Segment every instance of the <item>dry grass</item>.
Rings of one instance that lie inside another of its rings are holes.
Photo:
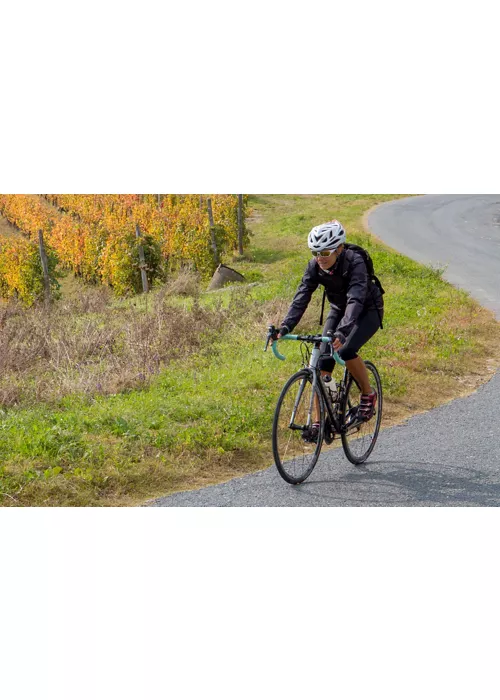
[[[132,304],[124,308],[112,304],[108,290],[101,288],[85,288],[80,294],[68,300],[57,302],[48,311],[42,306],[27,310],[15,302],[0,306],[0,405],[7,407],[57,401],[72,394],[92,395],[97,394],[108,395],[146,386],[150,378],[172,362],[201,350],[202,344],[225,325],[229,313],[220,308],[210,309],[202,308],[195,302],[189,309],[171,305],[168,300],[169,288],[150,298],[148,311]],[[185,275],[181,283],[193,291],[193,280]]]
[[[184,267],[176,275],[172,275],[167,282],[162,288],[160,292],[160,297],[165,296],[172,296],[191,297],[198,298],[200,294],[200,275],[188,267]]]

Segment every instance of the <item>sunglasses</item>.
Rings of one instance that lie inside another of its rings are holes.
[[[334,252],[335,254],[336,250],[323,250],[323,251],[316,252],[318,251],[312,251],[312,255],[315,257],[330,257]]]

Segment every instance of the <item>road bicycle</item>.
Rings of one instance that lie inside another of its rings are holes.
[[[344,362],[333,349],[333,337],[318,335],[293,335],[287,334],[279,340],[300,341],[303,367],[289,378],[282,389],[274,414],[272,437],[273,452],[276,466],[283,479],[291,484],[300,484],[310,476],[317,463],[324,442],[329,445],[340,438],[347,459],[357,466],[367,461],[375,446],[381,425],[383,404],[382,385],[378,371],[372,362],[365,362],[371,385],[377,392],[378,398],[373,419],[365,422],[356,416],[360,401],[361,390],[353,376],[348,372]],[[321,343],[326,343],[336,364],[344,367],[343,377],[338,381],[331,377],[322,378],[319,366]],[[286,359],[277,349],[277,328],[269,325],[265,351],[271,342],[274,355],[281,360]],[[312,425],[319,424],[319,429]]]

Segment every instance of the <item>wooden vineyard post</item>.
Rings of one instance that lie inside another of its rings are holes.
[[[49,274],[48,261],[46,253],[44,244],[43,233],[40,228],[38,232],[39,242],[39,249],[43,273],[44,279],[44,299],[47,306],[50,304],[50,279]]]
[[[211,240],[211,244],[213,252],[214,261],[216,266],[220,264],[219,253],[217,247],[215,232],[215,226],[213,216],[212,205],[211,198],[207,198],[207,205],[209,220]]]
[[[244,252],[243,249],[243,195],[239,193],[238,198],[238,251],[240,256],[242,256]]]
[[[149,293],[148,278],[147,280],[146,266],[144,249],[141,243],[139,246],[139,252],[141,276],[142,281],[143,293]],[[138,224],[136,224],[136,238],[140,240],[141,236],[140,230]]]

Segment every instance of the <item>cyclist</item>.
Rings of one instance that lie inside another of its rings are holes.
[[[330,307],[322,335],[333,332],[334,348],[345,362],[348,370],[354,378],[361,390],[360,404],[355,419],[367,421],[373,417],[378,397],[376,391],[371,387],[366,367],[358,352],[382,325],[384,306],[382,292],[369,276],[365,260],[359,252],[345,247],[346,239],[345,230],[338,221],[334,220],[313,228],[308,236],[308,246],[313,256],[307,267],[287,314],[281,325],[278,337],[291,333],[301,319],[308,306],[313,293],[320,285],[324,286]],[[322,344],[320,366],[322,376],[331,375],[334,365],[326,344]],[[319,422],[312,427],[319,432]]]

